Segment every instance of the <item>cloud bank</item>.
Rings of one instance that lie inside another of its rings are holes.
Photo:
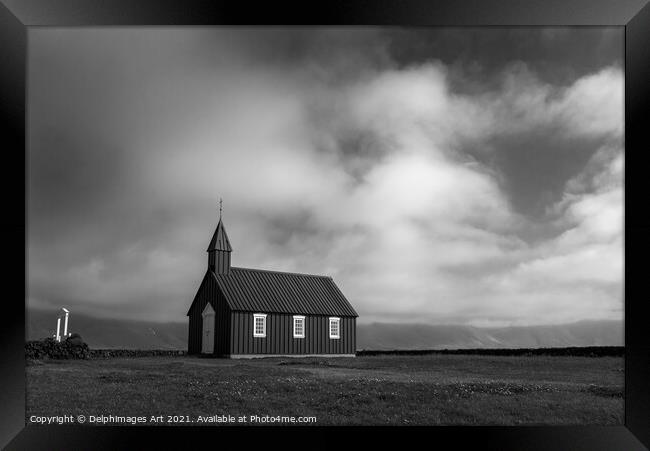
[[[372,31],[337,40],[325,32],[297,57],[279,37],[260,51],[257,40],[226,32],[217,39],[198,32],[129,32],[119,37],[107,30],[78,44],[74,32],[35,32],[30,63],[29,231],[29,305],[33,307],[67,305],[85,313],[156,320],[182,320],[208,263],[205,249],[215,225],[218,197],[224,197],[224,217],[233,247],[233,265],[332,275],[361,316],[360,321],[459,323],[477,325],[553,324],[585,319],[621,319],[623,262],[623,73],[616,63],[585,73],[562,85],[546,82],[524,61],[511,61],[496,70],[490,82],[470,93],[454,89],[458,69],[432,56],[404,64],[391,57],[385,32]],[[531,150],[545,161],[538,174],[542,190],[517,179]],[[520,206],[534,203],[544,208],[535,214]]]

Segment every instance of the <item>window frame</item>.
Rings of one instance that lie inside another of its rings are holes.
[[[266,336],[267,314],[260,313],[257,313],[253,314],[253,337],[256,338],[265,338]],[[262,319],[263,321],[263,331],[261,334],[257,332],[257,326],[256,328],[258,318]]]
[[[341,337],[340,318],[338,317],[329,317],[328,327],[329,337],[331,339],[340,339]],[[336,328],[337,334],[335,335],[332,334],[332,326],[333,322],[337,324]]]
[[[301,315],[293,315],[293,338],[298,338],[300,339],[305,338],[305,316]],[[301,320],[302,322],[302,334],[300,334],[300,335],[296,333],[296,328],[297,320]]]

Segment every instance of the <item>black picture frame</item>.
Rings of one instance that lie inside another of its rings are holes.
[[[347,431],[371,435],[385,445],[403,446],[412,434],[421,435],[427,445],[454,443],[454,448],[550,450],[639,450],[650,446],[650,343],[646,330],[648,314],[643,265],[650,250],[650,215],[646,215],[646,178],[642,173],[646,166],[650,125],[650,9],[647,0],[360,0],[294,3],[187,0],[0,0],[0,94],[5,162],[5,170],[0,178],[4,194],[14,194],[22,182],[25,196],[6,195],[3,200],[4,269],[5,295],[3,317],[4,347],[1,369],[0,410],[0,444],[9,449],[59,449],[184,448],[199,440],[209,440],[214,446],[242,436],[242,428],[145,427],[25,426],[25,300],[27,273],[26,242],[26,123],[26,69],[29,27],[50,26],[169,25],[234,25],[238,24],[440,26],[620,26],[625,28],[625,406],[624,427],[487,427],[343,428]],[[301,430],[309,434],[310,443],[323,446],[331,442],[331,428],[314,427]],[[290,428],[266,428],[262,429],[268,440],[277,442]],[[25,248],[20,249],[19,233],[23,234]],[[246,436],[260,431],[253,428],[246,430]]]

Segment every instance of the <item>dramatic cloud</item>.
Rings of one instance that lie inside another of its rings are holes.
[[[559,85],[516,58],[478,76],[433,54],[403,62],[392,52],[407,45],[402,37],[380,30],[308,33],[290,33],[267,30],[254,34],[223,30],[85,31],[82,43],[76,30],[37,30],[30,33],[29,264],[29,305],[34,307],[66,305],[83,312],[112,316],[181,321],[208,263],[205,249],[215,225],[217,198],[224,197],[224,217],[233,248],[233,265],[332,275],[361,316],[360,321],[407,321],[479,324],[549,324],[585,319],[622,318],[623,75],[616,57],[600,67],[586,69]],[[528,156],[539,159],[538,176],[527,182]],[[539,36],[540,46],[561,45],[565,35]],[[472,89],[457,89],[458,82],[473,78]],[[568,56],[558,70],[572,63]]]

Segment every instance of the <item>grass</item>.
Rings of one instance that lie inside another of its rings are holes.
[[[390,355],[331,359],[304,358],[298,359],[260,359],[247,361],[186,357],[152,357],[91,360],[32,362],[27,368],[27,416],[84,415],[156,416],[187,415],[194,421],[199,415],[265,416],[316,416],[316,424],[371,425],[397,424],[402,425],[619,425],[623,424],[623,359],[619,357],[484,356],[448,355],[402,356]]]

